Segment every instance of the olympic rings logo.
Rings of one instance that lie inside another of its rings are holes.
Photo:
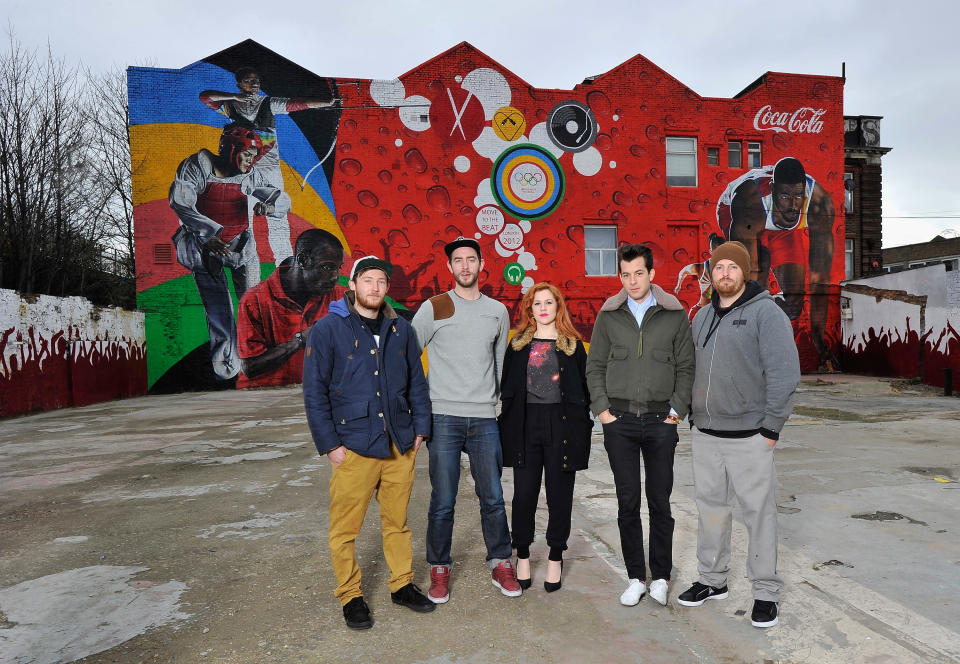
[[[520,171],[514,173],[513,178],[518,184],[535,185],[539,184],[543,179],[543,173],[538,171],[534,172],[518,172]]]

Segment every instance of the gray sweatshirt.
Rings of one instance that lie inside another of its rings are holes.
[[[502,366],[509,334],[509,317],[506,307],[499,302],[483,295],[477,300],[465,300],[452,290],[423,303],[412,320],[420,348],[426,347],[428,362],[428,377],[433,413],[465,417],[495,417]]]
[[[693,320],[692,331],[696,357],[696,365],[692,403],[693,422],[698,428],[719,431],[740,431],[762,429],[779,432],[792,411],[794,393],[800,378],[798,354],[790,321],[766,290],[734,307],[719,319],[712,304],[700,309]]]

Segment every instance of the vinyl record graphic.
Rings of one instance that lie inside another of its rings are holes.
[[[556,146],[565,151],[575,153],[584,151],[594,143],[597,133],[597,122],[591,110],[583,103],[573,100],[559,102],[550,112],[546,123],[549,138]]]
[[[495,161],[491,177],[491,186],[494,197],[502,209],[518,219],[538,219],[551,213],[563,199],[565,187],[564,176],[558,161],[545,149],[533,144],[519,144],[504,151]]]

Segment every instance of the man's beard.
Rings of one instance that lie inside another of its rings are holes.
[[[356,300],[359,305],[369,310],[378,311],[384,301],[385,296],[364,296],[357,292],[355,293]]]
[[[714,284],[714,288],[721,297],[728,297],[738,294],[744,287],[746,282],[742,279],[731,279],[727,280],[721,280]]]
[[[471,288],[477,283],[479,276],[479,270],[478,272],[470,276],[469,281],[463,281],[460,274],[455,274],[454,277],[456,282],[460,287],[465,288]]]

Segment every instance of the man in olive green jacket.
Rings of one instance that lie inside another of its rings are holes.
[[[655,275],[652,252],[646,245],[632,244],[618,248],[618,267],[623,290],[605,302],[595,322],[586,368],[592,411],[603,424],[604,444],[614,476],[618,501],[618,523],[629,582],[619,601],[626,606],[636,605],[647,590],[641,514],[641,469],[645,469],[650,527],[649,550],[651,579],[650,596],[665,606],[672,565],[672,540],[674,524],[670,508],[675,447],[678,440],[677,425],[689,412],[694,374],[695,356],[688,317],[678,299],[652,283]]]

